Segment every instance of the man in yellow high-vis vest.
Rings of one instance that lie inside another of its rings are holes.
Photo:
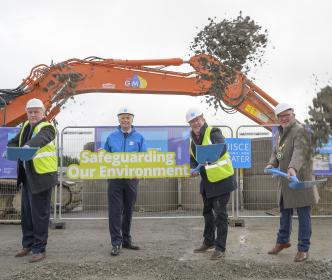
[[[210,258],[212,260],[217,260],[223,257],[225,253],[228,230],[228,221],[227,204],[229,200],[231,192],[236,189],[233,166],[225,146],[219,157],[218,161],[213,163],[209,163],[199,169],[199,173],[193,174],[193,176],[200,174],[201,176],[200,190],[203,200],[203,213],[205,225],[203,235],[204,239],[202,245],[198,248],[194,250],[194,253],[203,253],[214,248],[214,250]],[[186,120],[189,124],[191,128],[190,143],[190,162],[191,168],[197,167],[196,156],[196,145],[207,145],[220,143],[224,143],[224,138],[220,129],[215,127],[209,127],[206,122],[200,109],[192,108],[187,111]]]
[[[56,131],[53,125],[45,120],[45,111],[43,103],[40,99],[33,98],[28,101],[26,105],[26,110],[28,121],[25,122],[19,132],[13,139],[8,142],[8,146],[15,147],[39,147],[32,160],[22,161],[18,159],[17,172],[17,183],[22,191],[21,213],[22,243],[22,249],[14,257],[23,257],[28,256],[32,251],[32,256],[29,262],[35,262],[43,260],[45,258],[48,235],[48,229],[50,214],[50,206],[52,189],[57,183],[57,159],[56,148],[53,142],[56,136]]]

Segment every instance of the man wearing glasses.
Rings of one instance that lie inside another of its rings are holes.
[[[200,168],[198,173],[193,173],[192,176],[201,175],[200,191],[203,201],[204,230],[203,237],[204,239],[202,245],[194,250],[194,253],[204,253],[213,248],[215,249],[210,257],[210,260],[216,260],[223,259],[225,254],[228,231],[228,221],[227,204],[230,198],[231,192],[235,190],[237,186],[234,177],[234,170],[226,146],[225,146],[217,162],[205,165]],[[191,168],[196,168],[198,164],[196,160],[196,145],[207,145],[220,143],[224,143],[224,136],[219,128],[208,126],[201,110],[196,108],[192,108],[187,111],[186,120],[189,124],[191,129],[190,138],[190,162]]]
[[[285,103],[279,103],[275,109],[275,114],[278,119],[280,125],[276,134],[276,144],[271,155],[267,168],[277,167],[282,171],[287,173],[289,178],[296,175],[300,181],[308,181],[313,180],[312,167],[312,153],[309,135],[303,126],[296,121],[293,107]],[[289,182],[286,178],[278,177],[278,186],[281,190],[279,199],[280,211],[280,226],[278,231],[276,245],[267,253],[274,255],[291,246],[290,239],[292,224],[293,209],[296,209],[299,223],[298,234],[297,254],[294,259],[295,262],[302,262],[308,259],[309,254],[310,240],[312,231],[311,226],[311,205],[317,203],[319,198],[316,187],[304,189],[292,189],[288,187]]]

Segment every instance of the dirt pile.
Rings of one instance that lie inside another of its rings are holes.
[[[248,16],[243,16],[241,12],[236,19],[224,19],[218,23],[215,18],[209,18],[209,24],[204,27],[196,36],[190,48],[196,55],[205,54],[215,58],[211,60],[202,58],[200,62],[207,73],[202,74],[199,79],[211,81],[211,85],[207,92],[207,103],[216,109],[220,106],[224,109],[220,101],[223,101],[226,90],[229,85],[233,84],[237,77],[237,72],[240,71],[247,75],[251,68],[263,64],[262,58],[267,44],[267,30],[262,31],[262,28],[252,19]]]

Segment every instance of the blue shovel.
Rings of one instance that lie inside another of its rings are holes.
[[[316,185],[317,186],[327,181],[327,178],[321,179],[322,180],[310,181],[299,181],[299,179],[295,176],[290,176],[290,179],[289,188],[296,189],[310,188],[315,186]],[[279,176],[287,178],[288,176],[288,174],[279,170],[280,169],[274,168],[268,168],[264,170],[266,174],[267,173],[271,174],[274,176]]]
[[[15,161],[19,159],[23,161],[24,160],[31,160],[38,149],[41,149],[38,147],[7,147],[7,159],[13,161]]]
[[[198,173],[199,173],[199,169],[203,166],[208,163],[213,163],[217,161],[220,157],[221,153],[224,148],[226,144],[222,143],[218,143],[220,144],[202,145],[196,145],[196,160],[198,164],[198,165],[195,169],[191,169],[190,172],[191,174]]]

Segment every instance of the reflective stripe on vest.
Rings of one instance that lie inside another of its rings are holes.
[[[56,156],[56,153],[54,152],[44,152],[37,154],[33,157],[36,159],[36,158],[45,157],[52,156]]]
[[[208,169],[214,168],[218,166],[223,166],[230,163],[232,161],[229,159],[225,159],[227,160],[221,160],[217,162],[214,164],[210,164],[206,166],[205,167],[206,171]]]
[[[233,175],[234,171],[231,160],[227,151],[223,156],[219,158],[217,162],[205,166],[207,177],[210,182],[216,182],[227,178]],[[210,136],[211,136],[211,132],[213,127],[207,127],[205,131],[202,143],[202,145],[208,145],[212,144]],[[191,148],[192,139],[190,137],[190,154],[196,159],[193,152]]]
[[[43,174],[57,171],[58,160],[57,158],[55,145],[54,145],[53,141],[52,141],[41,148],[37,150],[32,160],[35,171],[39,174]],[[53,125],[48,122],[42,122],[40,123],[34,127],[32,137],[39,133],[40,130],[44,127]],[[25,128],[29,123],[29,121],[25,122],[21,130],[21,131],[19,139],[19,146],[21,146],[22,142],[22,135]]]

